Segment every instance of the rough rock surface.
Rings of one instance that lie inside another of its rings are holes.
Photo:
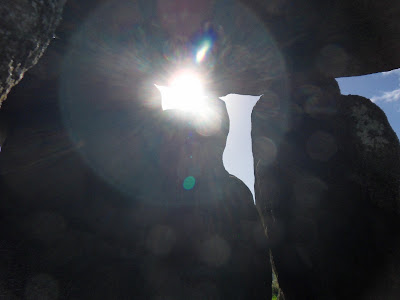
[[[2,111],[0,127],[0,188],[1,192],[0,261],[0,294],[9,298],[46,299],[129,299],[133,297],[184,299],[224,298],[235,299],[270,298],[271,273],[266,253],[270,246],[280,286],[288,299],[396,299],[400,297],[399,184],[399,144],[383,113],[366,98],[340,95],[334,77],[358,75],[399,68],[400,4],[387,0],[326,1],[306,0],[240,1],[252,10],[230,1],[85,1],[69,0],[57,37],[41,61],[11,94]],[[162,84],[166,77],[151,71],[162,70],[167,74],[194,50],[187,47],[190,36],[197,31],[208,35],[212,48],[202,65],[212,80],[205,82],[216,97],[232,93],[263,95],[253,111],[253,147],[256,169],[256,197],[269,241],[266,246],[249,191],[222,169],[221,156],[227,133],[225,108],[221,102],[214,103],[221,116],[218,130],[193,126],[193,117],[161,112],[157,90],[147,88],[156,82]],[[41,54],[52,35],[62,1],[21,1],[4,1],[0,5],[1,55],[6,61],[0,65],[1,99]],[[11,6],[25,14],[11,14],[4,8]],[[183,185],[190,176],[189,184],[195,183],[194,189],[185,189]]]
[[[399,235],[400,231],[399,210],[400,152],[399,142],[382,111],[369,100],[359,96],[342,96],[334,79],[324,78],[319,75],[299,73],[292,76],[291,105],[287,113],[289,122],[282,127],[278,116],[267,117],[263,112],[261,103],[257,104],[253,113],[253,144],[256,167],[256,198],[265,218],[275,266],[279,277],[279,283],[287,299],[394,299],[400,296],[398,268],[400,264]]]
[[[25,72],[37,63],[53,36],[56,27],[60,20],[62,10],[65,0],[6,0],[1,2],[0,7],[0,47],[1,51],[0,70],[0,106],[13,86],[17,84],[22,78]]]

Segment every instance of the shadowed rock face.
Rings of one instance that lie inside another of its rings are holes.
[[[399,68],[399,4],[388,1],[246,1],[247,9],[238,2],[158,1],[135,2],[119,1],[71,1],[67,3],[62,25],[45,56],[10,96],[2,111],[0,127],[1,224],[0,231],[0,294],[9,297],[30,298],[119,299],[168,297],[172,299],[269,299],[271,281],[267,255],[268,251],[249,190],[223,170],[221,158],[227,132],[227,117],[223,102],[213,101],[219,116],[219,128],[212,134],[206,134],[209,129],[193,126],[193,117],[175,112],[161,112],[158,93],[152,84],[163,84],[167,76],[152,73],[156,69],[168,73],[186,61],[182,58],[192,50],[185,47],[195,31],[218,38],[202,69],[213,79],[205,83],[216,98],[231,93],[264,95],[253,110],[253,147],[256,170],[256,198],[267,230],[279,282],[287,299],[399,299],[399,144],[383,113],[366,98],[340,95],[333,77],[358,75]],[[43,52],[58,20],[62,1],[4,1],[0,4],[2,60],[0,64],[0,86],[1,100]]]
[[[158,112],[158,123],[145,135],[134,135],[131,130],[123,131],[119,125],[108,129],[107,134],[113,136],[120,147],[101,150],[111,152],[109,158],[113,165],[104,171],[122,181],[129,175],[122,185],[99,177],[77,153],[99,140],[74,145],[69,139],[52,109],[56,105],[48,103],[44,109],[15,113],[17,121],[29,116],[30,121],[13,124],[13,130],[1,155],[2,224],[1,241],[7,256],[3,257],[6,276],[2,280],[7,293],[17,295],[30,294],[31,287],[41,297],[54,293],[59,298],[89,299],[132,298],[147,299],[167,296],[175,299],[212,298],[262,299],[270,293],[271,271],[268,264],[268,250],[262,227],[250,192],[243,183],[228,175],[222,165],[222,154],[227,132],[227,116],[223,101],[217,104],[223,114],[223,124],[217,135],[206,137],[197,133],[196,128],[187,124],[194,119],[175,111]],[[195,178],[194,186],[185,186],[184,179],[190,176]],[[131,150],[128,159],[125,147]],[[36,285],[47,287],[40,290]],[[138,168],[143,163],[146,167]],[[132,186],[126,187],[128,181]]]
[[[243,183],[228,174],[222,166],[222,155],[228,132],[228,118],[225,104],[217,98],[209,98],[214,114],[209,116],[210,123],[197,120],[197,116],[175,111],[161,111],[160,94],[154,86],[161,76],[153,72],[159,54],[156,45],[169,35],[151,23],[132,18],[137,8],[126,1],[112,1],[97,9],[94,5],[80,16],[75,14],[73,2],[67,4],[65,22],[61,24],[59,38],[54,41],[43,59],[10,95],[2,110],[8,118],[8,135],[0,156],[1,215],[0,247],[2,251],[0,279],[2,294],[21,298],[78,299],[266,299],[271,297],[271,272],[264,232],[250,192]],[[171,65],[161,60],[166,69]]]
[[[400,67],[400,56],[397,50],[400,46],[399,41],[395,38],[400,32],[400,26],[398,20],[400,12],[400,4],[389,0],[381,1],[358,0],[354,1],[347,1],[343,0],[335,1],[302,0],[298,1],[280,0],[264,1],[260,0],[246,1],[259,15],[273,35],[283,53],[289,68],[294,71],[309,71],[315,69],[330,77],[354,76],[385,71]]]
[[[399,249],[399,197],[400,157],[399,142],[382,111],[369,100],[362,97],[340,95],[335,79],[326,79],[316,76],[299,73],[292,77],[291,107],[289,111],[287,127],[283,130],[277,117],[261,118],[258,110],[262,107],[257,104],[253,113],[253,145],[256,167],[256,198],[266,220],[268,235],[280,285],[287,299],[394,299],[400,295],[398,283]]]
[[[279,47],[289,69],[296,71],[309,71],[315,68],[329,77],[352,76],[391,70],[400,67],[400,55],[398,55],[399,41],[395,38],[400,32],[400,26],[397,22],[400,10],[400,4],[387,0],[378,2],[365,0],[350,1],[300,1],[276,0],[270,1],[255,0],[244,2],[265,25]],[[64,0],[55,1],[3,1],[0,7],[2,35],[0,41],[3,52],[1,64],[1,99],[4,100],[11,87],[18,82],[26,70],[36,63],[52,36],[59,19]],[[276,61],[265,59],[270,57],[268,47],[248,47],[250,45],[243,45],[232,50],[230,57],[247,57],[247,73],[238,71],[243,63],[236,66],[235,76],[230,75],[230,80],[225,80],[220,88],[222,96],[230,92],[259,94],[262,85],[268,85],[267,81],[256,83],[264,76],[255,76],[254,72],[257,64],[261,70],[274,68]],[[179,6],[185,5],[179,1],[172,5],[165,4],[159,5],[170,15],[162,22],[171,30],[185,34],[193,30],[195,22],[202,23],[197,14],[194,18],[191,26],[182,26],[182,16],[175,12]],[[67,18],[72,17],[76,20],[84,18],[88,8],[97,6],[108,1],[103,0],[95,2],[77,3],[71,0],[68,6],[74,9],[74,15],[69,15],[72,10],[66,12]],[[247,47],[255,56],[256,62],[248,60],[249,56],[243,49]],[[194,8],[200,11],[206,11],[209,0]],[[77,26],[70,22],[70,30]],[[189,8],[194,3],[187,2]],[[244,80],[243,78],[252,78],[252,80]],[[166,19],[181,21],[173,22]]]
[[[22,78],[27,70],[34,66],[43,53],[52,37],[56,27],[60,20],[62,10],[65,0],[48,0],[44,1],[32,0],[4,0],[0,5],[0,47],[1,51],[0,68],[0,106],[13,86],[17,84]]]
[[[398,3],[362,1],[342,1],[256,1],[249,5],[256,9],[278,45],[287,67],[287,84],[282,86],[277,81],[265,88],[264,96],[257,104],[252,114],[253,129],[252,133],[256,180],[256,201],[263,213],[279,282],[287,299],[393,299],[399,297],[398,272],[400,263],[399,246],[399,142],[382,111],[368,100],[357,96],[341,96],[334,77],[359,75],[399,68],[398,41],[394,38],[399,30],[399,10]]]

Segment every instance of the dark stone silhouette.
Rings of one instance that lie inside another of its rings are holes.
[[[400,57],[398,53],[399,41],[396,37],[400,31],[398,19],[399,15],[400,3],[388,0],[380,1],[358,0],[352,1],[338,0],[334,1],[302,0],[298,1],[282,0],[265,1],[261,0],[245,1],[263,21],[273,36],[284,56],[289,69],[299,72],[309,71],[316,69],[321,73],[331,78],[336,77],[361,75],[385,71],[400,67]]]
[[[269,86],[253,112],[253,148],[256,171],[256,198],[258,207],[262,210],[268,233],[275,269],[286,299],[397,299],[400,294],[398,282],[400,261],[399,242],[399,142],[382,111],[369,100],[356,96],[342,96],[333,77],[359,75],[399,68],[398,40],[394,38],[399,29],[399,3],[360,1],[296,1],[273,1],[269,3],[260,1],[252,4],[259,12],[281,49],[287,68],[288,84],[283,87],[275,82]]]
[[[37,63],[39,59],[48,45],[50,40],[53,36],[56,27],[60,20],[62,10],[65,0],[52,0],[40,1],[36,0],[24,1],[4,0],[0,5],[0,47],[1,51],[0,68],[0,106],[13,86],[17,84],[22,78],[25,72]]]
[[[9,95],[0,113],[0,254],[0,296],[14,299],[271,299],[270,249],[273,266],[286,299],[396,299],[400,297],[399,208],[399,142],[382,111],[366,98],[341,95],[334,78],[389,70],[400,67],[399,42],[399,3],[387,0],[325,1],[312,0],[234,1],[86,1],[68,0],[63,19],[46,54]],[[43,53],[58,21],[63,1],[5,1],[0,6],[1,21],[0,102]],[[253,145],[256,179],[256,199],[267,239],[247,188],[223,169],[221,160],[228,130],[225,105],[217,98],[230,93],[263,95],[253,111]],[[153,84],[164,85],[174,70],[189,63],[204,74],[210,102],[216,112],[209,124],[196,116],[174,111],[161,112],[160,96]],[[193,55],[206,39],[212,45],[203,62],[193,62]]]
[[[324,78],[319,74],[309,75],[302,73],[292,77],[291,107],[288,111],[289,120],[284,130],[277,117],[260,118],[261,105],[257,104],[253,113],[253,145],[256,168],[256,200],[263,213],[268,230],[268,235],[276,271],[286,299],[396,299],[400,295],[398,266],[400,261],[399,244],[399,188],[400,170],[399,143],[383,112],[369,100],[359,96],[342,96],[334,79]]]
[[[139,6],[126,1],[89,4],[81,20],[74,14],[76,2],[67,3],[64,20],[54,41],[41,61],[11,93],[2,110],[8,118],[8,135],[0,156],[1,216],[0,248],[2,252],[2,295],[29,299],[270,299],[272,278],[267,242],[257,209],[254,205],[251,193],[243,183],[226,172],[222,164],[222,153],[225,146],[229,123],[225,104],[215,96],[208,97],[211,114],[202,119],[194,114],[161,110],[161,96],[153,83],[163,84],[172,70],[184,62],[171,62],[163,58],[159,45],[169,40],[170,34],[151,20]]]

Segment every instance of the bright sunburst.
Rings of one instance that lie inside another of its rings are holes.
[[[161,93],[162,99],[162,110],[177,109],[185,111],[199,112],[203,112],[206,106],[204,93],[201,80],[195,73],[189,71],[185,71],[180,73],[172,79],[171,83],[169,87],[163,86],[155,85]]]

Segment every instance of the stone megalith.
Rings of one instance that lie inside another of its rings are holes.
[[[7,140],[0,156],[1,215],[0,248],[4,254],[1,267],[8,276],[0,279],[6,294],[22,298],[129,299],[270,299],[272,275],[268,255],[269,251],[258,211],[246,186],[223,169],[222,154],[229,128],[225,104],[212,94],[207,98],[211,113],[203,120],[196,115],[173,110],[162,111],[160,94],[153,84],[164,85],[173,70],[184,63],[181,58],[188,54],[188,40],[173,37],[174,30],[181,30],[173,24],[162,24],[151,1],[136,2],[114,1],[68,2],[56,39],[38,65],[12,92],[2,111],[10,119]],[[203,22],[201,28],[191,28],[195,40],[201,35],[215,33],[213,22]],[[169,11],[167,0],[162,3],[161,16]],[[205,68],[211,75],[214,63],[209,60]],[[84,4],[88,11],[81,11]]]
[[[279,90],[271,84],[254,109],[252,118],[253,128],[252,132],[256,182],[256,201],[263,214],[276,272],[286,299],[397,299],[400,294],[398,282],[400,258],[399,247],[399,193],[400,165],[399,142],[382,111],[369,100],[362,97],[341,95],[334,78],[391,70],[400,66],[399,46],[397,36],[400,31],[398,3],[363,1],[351,2],[341,1],[291,1],[254,2],[251,7],[256,8],[279,47],[287,67],[287,89]]]
[[[333,77],[359,75],[400,67],[398,4],[391,1],[281,1],[87,1],[69,0],[58,35],[39,64],[11,94],[2,111],[8,120],[7,138],[0,156],[1,215],[0,240],[2,276],[0,280],[1,294],[12,297],[99,299],[148,298],[197,299],[212,298],[247,299],[271,297],[268,250],[270,245],[276,274],[287,299],[395,299],[399,297],[398,142],[383,113],[366,98],[340,95]],[[227,131],[226,108],[216,99],[229,93],[263,95],[253,111],[253,145],[256,179],[256,201],[263,218],[262,229],[248,190],[223,170],[221,159]],[[194,55],[197,62],[191,64],[210,77],[205,83],[220,114],[220,128],[211,135],[194,124],[195,117],[171,111],[162,113],[159,94],[152,84],[163,85],[175,67],[185,65]],[[47,37],[37,48],[35,34],[11,53],[28,48],[21,65],[11,66],[7,56],[4,91],[17,81],[52,36],[51,17],[44,17]],[[38,10],[43,1],[5,1],[14,7]],[[21,35],[4,35],[15,46]],[[3,20],[21,16],[2,11]],[[262,238],[263,228],[268,232],[268,246]],[[46,8],[55,9],[54,2],[46,2]],[[16,21],[21,25],[34,24]]]
[[[293,80],[292,89],[293,106],[290,110],[290,125],[282,135],[276,128],[277,121],[271,118],[266,121],[257,119],[257,106],[253,115],[253,134],[256,165],[256,197],[265,217],[272,254],[280,285],[287,299],[336,299],[340,298],[363,299],[395,299],[399,294],[398,278],[399,254],[399,222],[398,217],[399,197],[400,159],[399,143],[383,112],[369,100],[358,96],[341,96],[335,80],[323,80],[311,76],[305,77],[302,72],[297,81]]]
[[[12,87],[18,83],[23,77],[25,72],[35,65],[47,47],[54,35],[55,29],[59,22],[61,17],[62,10],[65,0],[48,0],[44,1],[32,0],[5,0],[0,5],[0,47],[1,51],[0,70],[0,106],[6,98]]]

